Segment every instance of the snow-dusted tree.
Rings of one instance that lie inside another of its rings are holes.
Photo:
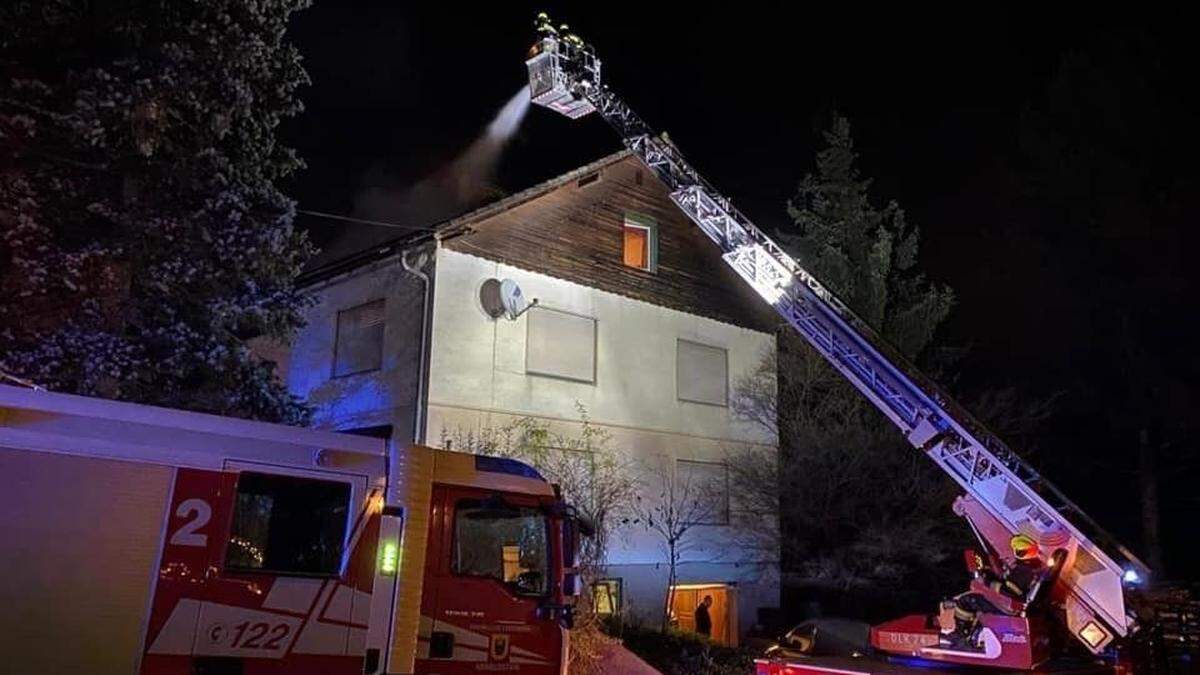
[[[307,0],[116,1],[64,0],[10,4],[0,10],[0,368],[53,389],[270,420],[303,423],[307,410],[273,378],[273,364],[255,359],[244,342],[253,337],[285,338],[300,325],[304,302],[293,281],[312,250],[304,235],[293,229],[293,203],[279,189],[279,183],[302,164],[292,151],[276,142],[279,121],[302,109],[294,92],[308,80],[295,47],[283,40],[288,19]]]

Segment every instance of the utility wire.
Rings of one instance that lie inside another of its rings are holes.
[[[380,221],[357,218],[346,216],[302,209],[296,209],[297,213],[323,218],[335,220],[401,229],[425,231],[436,231],[438,227],[423,225],[409,225]]]

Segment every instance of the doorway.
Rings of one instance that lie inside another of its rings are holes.
[[[716,644],[733,647],[737,647],[739,630],[738,623],[737,590],[735,586],[722,583],[695,583],[691,584],[681,584],[671,587],[668,597],[673,622],[680,631],[695,632],[695,612],[701,601],[706,597],[711,596],[713,600],[709,613],[712,623],[712,641]]]

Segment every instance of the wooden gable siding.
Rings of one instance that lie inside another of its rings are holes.
[[[717,248],[670,200],[665,186],[633,156],[601,168],[599,180],[581,187],[573,180],[529,201],[479,220],[464,234],[442,240],[447,248],[662,306],[769,333],[777,323],[775,314],[721,259]],[[652,217],[656,221],[658,236],[657,270],[650,272],[623,265],[623,224],[627,211]]]

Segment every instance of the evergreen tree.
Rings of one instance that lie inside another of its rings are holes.
[[[805,268],[814,274],[864,321],[909,359],[919,357],[951,310],[955,297],[949,288],[930,285],[916,267],[919,241],[919,228],[906,222],[905,213],[894,200],[880,209],[869,202],[870,179],[860,177],[848,119],[837,115],[825,137],[827,145],[816,157],[817,173],[805,176],[788,208],[794,227],[780,233],[781,243],[794,251]]]
[[[771,544],[781,548],[783,570],[793,578],[840,587],[910,584],[948,561],[961,534],[950,509],[954,486],[928,460],[912,449],[887,419],[789,327],[779,333],[778,354],[736,386],[735,409],[746,418],[778,423],[781,455],[777,466],[745,456],[730,461],[734,493],[752,493],[773,482],[778,486],[779,533]],[[860,175],[848,121],[839,115],[825,135],[826,147],[817,154],[816,172],[805,177],[788,207],[794,225],[779,233],[780,243],[873,329],[910,359],[923,354],[954,303],[951,289],[927,283],[917,268],[919,233],[894,201],[878,208],[870,198],[871,181]],[[742,531],[771,541],[771,530],[746,522]],[[750,518],[761,523],[760,512]]]
[[[302,164],[293,152],[276,141],[279,121],[302,110],[294,92],[308,81],[295,48],[283,39],[288,20],[307,0],[172,2],[161,0],[23,2],[0,10],[0,368],[56,390],[293,423],[303,423],[308,411],[273,378],[273,364],[256,359],[245,344],[250,337],[285,338],[300,325],[304,301],[293,282],[312,250],[304,235],[293,228],[294,205],[277,186]]]

